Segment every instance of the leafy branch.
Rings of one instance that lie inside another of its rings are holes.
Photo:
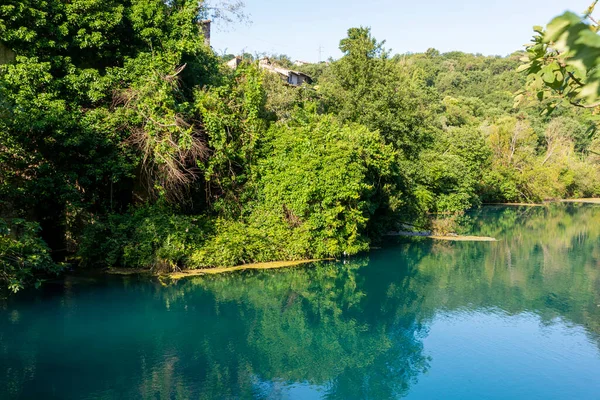
[[[600,38],[598,34],[600,27],[597,21],[592,15],[598,0],[595,0],[581,16],[568,12],[553,19],[545,29],[541,27],[534,27],[535,34],[532,42],[526,48],[526,54],[523,58],[524,64],[518,69],[527,73],[528,79],[526,91],[517,96],[517,103],[527,94],[535,94],[539,101],[553,98],[546,111],[551,111],[562,103],[582,108],[594,109],[600,107],[600,72],[597,67],[600,61]],[[559,95],[556,99],[553,95]]]

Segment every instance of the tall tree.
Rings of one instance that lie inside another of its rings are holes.
[[[330,111],[336,113],[344,120],[361,123],[372,129],[378,129],[388,141],[404,151],[406,157],[414,157],[428,140],[427,120],[428,112],[425,106],[425,97],[419,80],[412,79],[401,66],[390,59],[389,54],[383,47],[384,42],[378,42],[371,34],[370,28],[360,27],[348,29],[348,36],[340,41],[340,49],[344,55],[341,59],[333,63],[329,71],[325,73],[320,82],[320,88],[326,99]]]

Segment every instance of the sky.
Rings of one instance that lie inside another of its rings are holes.
[[[350,27],[363,26],[371,27],[373,36],[379,41],[386,40],[385,47],[394,53],[423,52],[432,47],[444,52],[456,50],[487,55],[507,55],[522,48],[531,38],[533,25],[545,25],[554,17],[569,9],[579,14],[589,6],[591,0],[399,0],[306,0],[302,1],[246,0],[245,11],[251,22],[247,24],[232,23],[227,26],[216,21],[211,36],[212,47],[220,54],[230,53],[238,55],[244,52],[255,54],[287,54],[294,60],[313,62],[342,56],[337,46]]]

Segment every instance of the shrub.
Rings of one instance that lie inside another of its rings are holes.
[[[90,225],[83,236],[79,254],[84,264],[110,267],[119,266],[131,268],[144,268],[149,267],[153,270],[171,271],[187,265],[189,257],[195,249],[201,246],[207,234],[211,229],[205,217],[199,216],[189,216],[178,214],[162,205],[146,205],[131,210],[126,214],[111,214],[105,221],[98,221]]]
[[[354,254],[369,249],[368,229],[373,228],[401,205],[399,197],[402,193],[397,181],[400,175],[397,167],[395,151],[383,139],[378,132],[372,132],[359,124],[343,124],[330,116],[318,116],[300,111],[295,119],[286,124],[278,124],[271,128],[263,145],[265,154],[256,167],[256,200],[247,205],[247,211],[243,221],[220,220],[216,225],[216,234],[208,240],[203,248],[193,254],[193,266],[216,266],[281,259],[336,256],[343,254]],[[387,218],[390,225],[393,219]]]
[[[38,224],[20,219],[5,220],[0,217],[0,283],[8,288],[11,292],[16,292],[28,285],[33,284],[38,287],[42,281],[41,276],[45,274],[57,274],[62,270],[63,265],[54,263],[50,255],[50,250],[47,245],[38,235],[40,228]]]

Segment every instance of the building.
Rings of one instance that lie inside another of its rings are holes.
[[[1,43],[0,44],[0,65],[9,63],[15,60],[15,53],[10,49]]]
[[[287,82],[292,85],[296,86],[300,86],[305,83],[308,84],[312,83],[312,79],[308,75],[298,71],[294,71],[290,70],[288,73],[288,77]]]
[[[235,70],[241,64],[242,60],[243,59],[239,56],[237,56],[235,57],[226,63],[227,66]]]
[[[269,59],[265,57],[259,61],[259,68],[263,69],[269,72],[279,74],[282,79],[287,83],[294,86],[300,86],[305,83],[309,84],[313,82],[311,77],[301,72],[287,69],[277,66],[271,63]]]
[[[211,20],[203,20],[198,22],[198,24],[204,37],[204,42],[206,46],[210,46],[211,34]]]

